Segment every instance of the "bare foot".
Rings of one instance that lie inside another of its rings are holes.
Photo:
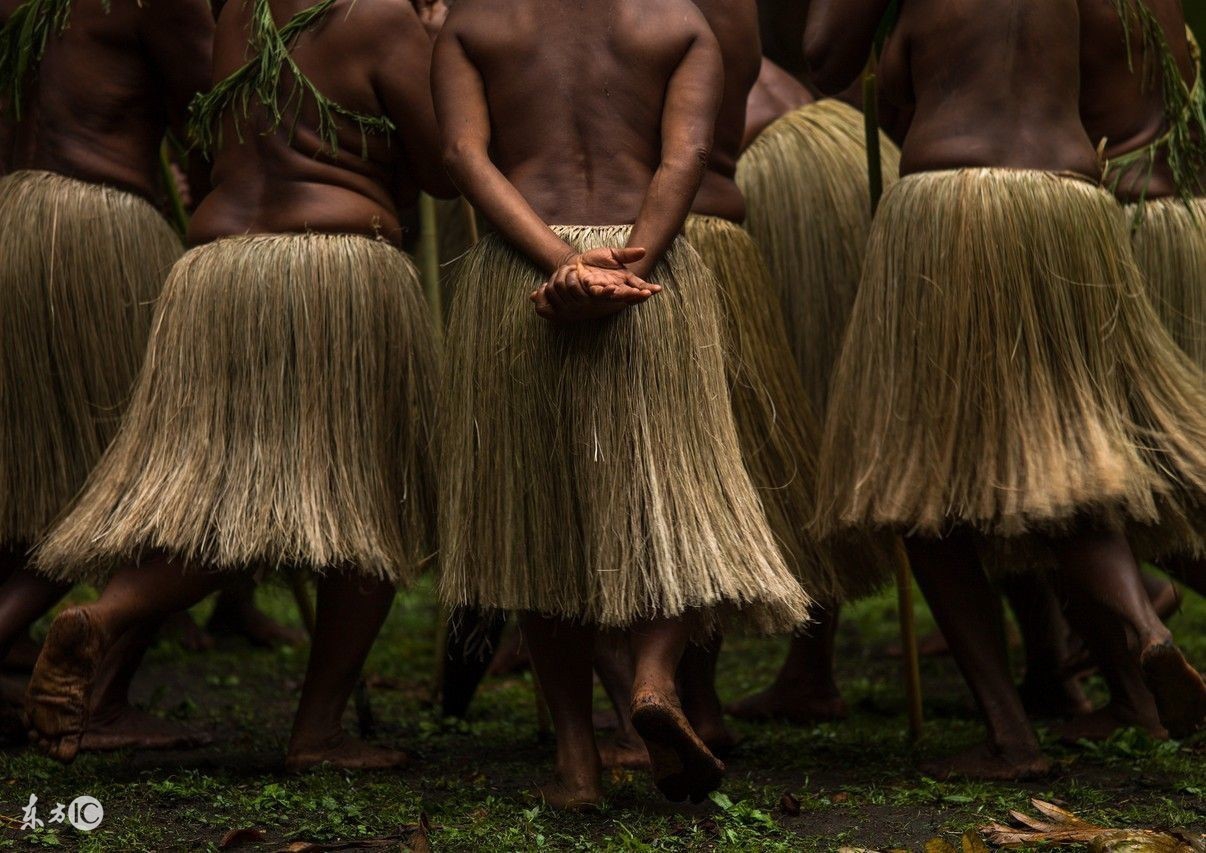
[[[212,737],[206,733],[194,731],[177,723],[162,719],[132,706],[125,706],[115,712],[109,713],[94,712],[80,742],[79,751],[112,751],[126,749],[145,750],[191,749],[212,743]]]
[[[1064,719],[1089,714],[1092,710],[1092,704],[1085,694],[1078,680],[1057,677],[1053,680],[1025,679],[1019,687],[1019,693],[1025,709],[1030,716],[1040,719]]]
[[[719,786],[725,771],[725,765],[714,756],[692,728],[677,702],[663,692],[648,688],[635,690],[632,706],[632,723],[648,748],[655,782],[660,791],[671,801],[680,802],[690,797],[693,802],[699,802]]]
[[[644,743],[637,737],[628,738],[620,736],[613,739],[600,741],[598,748],[603,767],[608,769],[619,768],[637,770],[651,769],[651,761],[649,753]]]
[[[1054,731],[1064,743],[1075,744],[1081,740],[1102,741],[1109,739],[1115,732],[1125,728],[1141,728],[1154,739],[1167,740],[1168,732],[1158,721],[1141,719],[1135,712],[1116,703],[1113,703],[1096,711],[1076,717],[1056,727]]]
[[[1182,738],[1194,733],[1206,723],[1206,683],[1196,669],[1190,665],[1181,652],[1171,642],[1151,644],[1143,650],[1140,660],[1146,684],[1155,698],[1161,722],[1174,738]]]
[[[346,770],[367,770],[400,769],[410,763],[410,756],[404,752],[371,745],[340,731],[338,736],[325,743],[299,747],[291,744],[285,760],[286,770],[293,773],[302,772],[325,765]]]
[[[202,652],[212,650],[216,644],[214,638],[199,626],[188,611],[181,611],[167,618],[162,629],[167,636],[174,636],[181,647],[190,652]]]
[[[923,762],[920,769],[925,774],[939,780],[954,778],[1001,781],[1015,781],[1037,778],[1047,775],[1051,769],[1050,761],[1037,751],[1024,751],[1014,754],[1005,754],[984,743],[955,755]]]
[[[88,725],[94,676],[107,650],[109,642],[102,629],[83,607],[74,607],[62,612],[52,623],[41,654],[32,674],[25,698],[25,708],[31,741],[52,757],[66,763],[75,759],[82,735]]]
[[[41,651],[41,645],[33,640],[28,634],[22,634],[14,642],[7,655],[0,666],[4,671],[22,672],[26,673],[31,672]]]
[[[603,801],[603,793],[598,779],[591,780],[587,779],[576,782],[562,778],[561,774],[555,774],[553,780],[532,790],[531,796],[555,809],[565,811],[593,811],[598,809]]]
[[[843,719],[847,716],[847,706],[838,692],[820,693],[798,687],[782,685],[776,682],[766,689],[736,701],[726,706],[726,711],[734,717],[752,722],[785,721],[794,725],[806,725]]]
[[[250,598],[227,607],[216,607],[206,626],[207,631],[214,636],[229,636],[240,637],[256,647],[271,648],[283,645],[298,647],[305,644],[308,638],[304,631],[280,623],[270,617],[257,607]]]

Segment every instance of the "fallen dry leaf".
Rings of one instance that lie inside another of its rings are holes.
[[[923,846],[924,853],[959,853],[958,849],[948,841],[940,837],[935,837],[925,842]]]
[[[263,829],[255,828],[241,828],[228,831],[219,842],[219,850],[228,850],[244,845],[263,843],[267,838],[267,834]]]
[[[850,799],[850,795],[846,792],[838,792],[830,796],[830,802],[835,804],[844,803]]]
[[[785,792],[781,797],[779,803],[780,810],[785,814],[791,816],[799,816],[801,813],[801,805],[799,800],[791,792]]]
[[[1043,844],[1056,846],[1089,844],[1093,853],[1206,853],[1206,835],[1189,835],[1174,831],[1132,828],[1112,828],[1095,825],[1050,802],[1032,799],[1031,804],[1042,815],[1042,819],[1014,811],[1009,814],[1022,828],[993,823],[980,829],[993,844],[1009,847]]]

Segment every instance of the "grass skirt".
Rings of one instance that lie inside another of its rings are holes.
[[[1168,550],[1199,548],[1206,474],[1206,380],[1163,329],[1147,297],[1130,248],[1124,213],[1109,193],[1084,181],[1042,172],[996,169],[969,169],[909,175],[887,193],[874,225],[864,275],[833,385],[821,461],[821,492],[828,500],[819,517],[819,534],[850,527],[884,527],[933,536],[961,524],[995,536],[1059,532],[1087,518],[1140,527],[1159,534]]]
[[[145,350],[155,299],[172,264],[183,251],[176,234],[149,202],[125,192],[47,172],[19,171],[0,179],[0,385],[0,545],[22,548],[37,542],[78,491],[116,431]]]
[[[732,403],[743,458],[788,563],[811,597],[832,602],[845,596],[830,561],[810,537],[806,526],[817,510],[815,491],[821,427],[792,357],[783,320],[761,252],[744,228],[724,219],[690,215],[682,232],[718,280],[726,334],[730,351],[726,366]],[[856,587],[859,578],[848,579]]]
[[[1190,207],[1177,197],[1144,202],[1142,211],[1137,212],[1134,206],[1127,208],[1133,222],[1138,215],[1138,223],[1132,235],[1137,260],[1146,277],[1152,302],[1174,339],[1200,367],[1206,369],[1206,198],[1195,199]]]
[[[39,566],[50,574],[70,578],[99,575],[145,552],[164,552],[212,569],[235,570],[278,566],[349,570],[402,582],[412,580],[422,558],[432,553],[434,482],[429,445],[438,357],[432,327],[413,264],[389,244],[357,236],[299,234],[227,238],[189,251],[174,267],[159,304],[147,357],[121,430],[68,517],[53,531],[38,553]]]
[[[788,113],[763,130],[740,158],[736,178],[747,200],[747,229],[763,251],[781,302],[790,343],[804,383],[817,413],[824,413],[831,377],[857,291],[871,220],[863,113],[836,99],[826,99]],[[885,134],[880,135],[885,188],[895,182],[899,167],[899,150]]]
[[[651,277],[666,289],[645,303],[608,320],[557,327],[537,317],[527,296],[544,280],[539,271],[497,235],[488,235],[464,260],[452,310],[441,438],[445,440],[441,499],[442,597],[451,604],[532,611],[613,628],[656,617],[702,616],[701,631],[725,615],[738,615],[756,630],[790,630],[806,618],[808,598],[786,567],[740,455],[726,381],[721,309],[715,281],[692,248],[679,240]],[[630,227],[555,227],[558,234],[577,249],[624,245]]]

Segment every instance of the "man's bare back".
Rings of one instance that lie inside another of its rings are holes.
[[[491,118],[490,141],[493,162],[546,223],[596,225],[634,222],[660,159],[664,97],[669,78],[677,70],[686,50],[707,26],[688,0],[605,0],[591,5],[591,25],[584,26],[580,7],[551,0],[468,0],[454,5],[440,42],[454,42],[488,83],[485,94]],[[539,48],[557,44],[556,51]]]
[[[182,140],[188,102],[208,84],[213,26],[209,0],[179,0],[141,4],[134,0],[114,0],[107,14],[100,0],[75,0],[67,29],[49,38],[41,63],[26,82],[20,120],[12,130],[10,169],[47,170],[78,179],[113,186],[153,200],[157,197],[160,143],[169,128]],[[0,20],[6,20],[24,0],[0,0]]]
[[[745,218],[745,201],[734,179],[737,161],[742,151],[746,125],[746,105],[749,94],[758,79],[762,65],[757,6],[754,0],[695,0],[720,44],[725,73],[724,89],[708,168],[692,209],[695,213],[714,216],[742,223]]]
[[[1159,58],[1146,53],[1139,22],[1132,22],[1129,28],[1133,68],[1127,47],[1127,32],[1112,0],[1080,0],[1083,80],[1080,103],[1082,119],[1093,143],[1106,140],[1104,152],[1107,160],[1131,153],[1152,143],[1167,130]],[[1167,157],[1167,148],[1161,148],[1149,176],[1149,160],[1144,158],[1120,175],[1116,192],[1123,200],[1134,201],[1141,197],[1158,198],[1174,195],[1178,192]],[[1181,0],[1142,0],[1157,17],[1187,86],[1192,87],[1198,73],[1190,55]]]
[[[899,22],[887,42],[879,70],[888,97],[902,107],[916,108],[902,151],[901,174],[966,167],[1020,168],[1072,173],[1096,180],[1100,172],[1096,154],[1079,119],[1079,19],[1076,0],[993,0],[907,0],[902,4]],[[815,82],[825,91],[838,91],[854,80],[866,61],[877,24],[886,9],[887,0],[812,0],[805,42]]]
[[[439,164],[438,138],[428,83],[431,42],[409,0],[339,0],[316,25],[300,34],[290,56],[322,95],[345,109],[366,115],[388,117],[398,129],[390,136],[370,132],[363,136],[354,121],[336,116],[338,152],[332,152],[320,136],[319,110],[308,96],[297,115],[286,109],[283,125],[273,128],[266,108],[252,98],[247,117],[230,108],[221,118],[221,137],[214,159],[213,191],[194,216],[188,237],[193,245],[236,234],[314,231],[379,235],[399,244],[402,236],[397,209],[412,204],[421,188],[445,196],[452,190]],[[214,49],[214,83],[224,80],[247,62],[249,23],[254,0],[228,0],[219,20]],[[278,29],[294,15],[313,6],[315,0],[269,0]],[[287,70],[281,77],[281,104],[287,99],[293,82]]]

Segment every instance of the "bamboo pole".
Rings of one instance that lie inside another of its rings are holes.
[[[907,705],[910,737],[915,741],[921,737],[924,723],[922,687],[921,683],[911,571],[907,553],[902,539],[896,537],[893,543],[893,560],[898,609],[898,618],[902,651],[903,674]],[[883,192],[883,176],[878,111],[877,62],[873,53],[863,79],[863,99],[871,215],[877,211]]]
[[[171,142],[166,136],[160,146],[160,173],[167,194],[172,223],[182,239],[186,237],[189,225],[189,217],[184,205],[182,195],[172,168],[171,149]]]
[[[424,288],[437,330],[443,330],[443,313],[442,294],[440,282],[439,233],[434,197],[421,192],[419,201],[420,219],[420,267]]]

